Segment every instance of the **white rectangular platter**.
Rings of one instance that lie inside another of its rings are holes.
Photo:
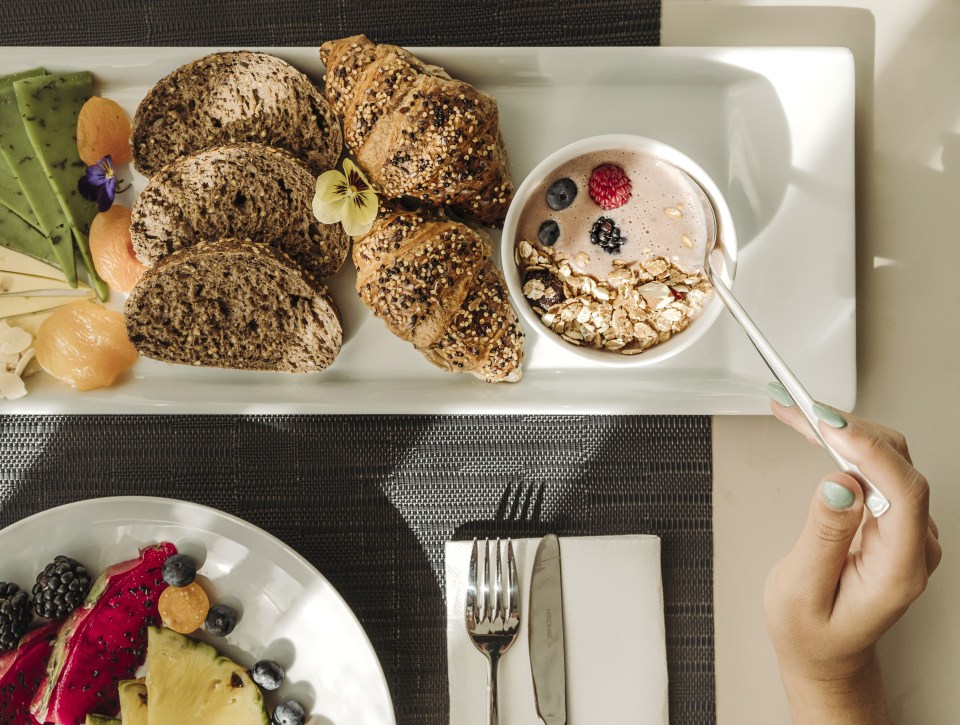
[[[670,143],[700,163],[724,192],[736,222],[740,251],[735,290],[741,302],[815,397],[848,410],[855,400],[854,66],[850,52],[837,48],[413,48],[415,53],[496,97],[516,185],[546,154],[578,138],[604,133],[635,133]],[[655,366],[630,369],[595,368],[567,353],[558,353],[528,333],[523,381],[490,386],[470,376],[445,373],[429,365],[411,346],[395,338],[362,306],[353,289],[354,272],[348,261],[331,286],[344,318],[345,344],[336,362],[325,372],[306,375],[242,372],[168,365],[143,359],[115,387],[80,393],[44,375],[29,378],[26,398],[0,402],[2,413],[215,413],[606,414],[761,414],[769,412],[765,386],[772,377],[741,330],[726,311],[704,338],[686,351]],[[85,68],[94,72],[96,93],[118,100],[131,114],[152,84],[177,66],[220,48],[0,48],[0,73],[42,65],[52,72]],[[316,48],[263,48],[286,59],[320,82],[323,72]],[[129,205],[145,181],[125,168],[135,187],[119,200]],[[123,296],[116,294],[110,304],[119,310]]]

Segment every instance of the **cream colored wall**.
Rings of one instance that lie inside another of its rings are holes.
[[[960,5],[954,0],[880,0],[840,4],[837,0],[815,0],[786,7],[768,2],[663,0],[662,44],[667,45],[838,45],[852,48],[857,61],[858,291],[858,414],[884,422],[906,433],[915,462],[931,482],[933,515],[940,525],[944,561],[921,599],[883,640],[880,650],[895,721],[917,725],[957,722],[960,702],[960,538],[954,533],[960,512],[957,466],[960,454],[960,284],[955,280],[960,268]],[[808,502],[821,476],[832,469],[826,456],[770,417],[721,417],[714,419],[715,536],[718,720],[725,725],[764,725],[789,721],[773,655],[762,628],[761,592],[766,571],[791,544],[805,516]]]

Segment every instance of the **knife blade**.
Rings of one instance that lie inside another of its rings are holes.
[[[536,553],[530,587],[529,608],[529,652],[537,711],[540,718],[545,725],[566,725],[566,686],[560,544],[557,535],[547,534],[539,543]]]

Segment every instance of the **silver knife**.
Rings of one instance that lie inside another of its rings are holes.
[[[556,535],[549,534],[540,541],[537,549],[530,586],[529,609],[529,652],[537,711],[541,721],[547,725],[566,725],[566,687],[560,545]]]

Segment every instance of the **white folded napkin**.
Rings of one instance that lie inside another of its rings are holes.
[[[568,725],[666,725],[669,721],[665,638],[659,538],[655,536],[561,537],[561,549]],[[486,725],[486,658],[473,646],[465,627],[464,613],[466,585],[472,542],[448,542],[446,546],[447,636],[451,725]],[[530,580],[539,539],[514,540],[521,597],[521,627],[516,642],[500,661],[499,680],[500,725],[533,725],[540,722],[536,711],[529,657],[527,618]]]

